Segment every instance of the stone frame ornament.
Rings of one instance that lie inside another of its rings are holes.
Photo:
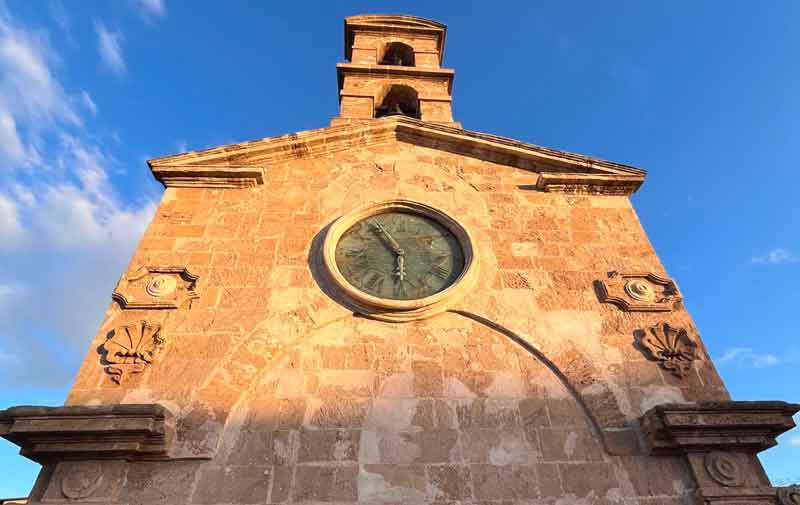
[[[326,272],[329,276],[335,294],[345,304],[352,307],[358,314],[379,320],[391,322],[405,322],[427,318],[447,310],[474,286],[477,279],[478,259],[472,236],[466,227],[444,212],[426,204],[404,199],[395,199],[376,203],[368,204],[357,208],[335,220],[327,230],[322,247],[322,257]],[[342,235],[356,223],[368,217],[389,212],[401,212],[419,215],[434,220],[446,228],[456,237],[464,256],[464,266],[459,276],[450,286],[430,296],[412,300],[399,300],[382,298],[371,295],[355,287],[344,277],[337,264],[335,256],[336,247]]]
[[[607,279],[597,281],[601,303],[612,303],[622,310],[630,312],[670,312],[678,309],[682,300],[681,294],[674,280],[662,277],[650,272],[623,272],[613,271],[608,273]]]

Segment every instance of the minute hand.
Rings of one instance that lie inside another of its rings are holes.
[[[392,237],[383,225],[376,223],[375,227],[379,234],[384,237],[392,249],[395,254],[403,256],[404,252],[397,241]]]

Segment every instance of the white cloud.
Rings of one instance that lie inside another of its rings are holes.
[[[52,74],[48,64],[58,61],[58,57],[49,44],[47,37],[39,32],[20,28],[13,23],[0,4],[0,82],[0,109],[14,117],[18,128],[23,127],[34,133],[53,126],[54,123],[66,123],[72,125],[80,125],[81,121],[71,106],[72,102]]]
[[[110,293],[156,208],[152,200],[126,201],[119,196],[109,174],[122,174],[124,168],[111,151],[117,144],[106,145],[98,140],[105,137],[91,131],[84,120],[94,114],[97,108],[87,90],[66,91],[58,76],[60,56],[48,42],[48,33],[18,24],[8,13],[0,0],[0,159],[4,159],[0,176],[0,362],[0,385],[62,385],[69,382],[110,301]],[[98,38],[101,28],[110,34],[111,40],[119,46],[117,36],[98,24]]]
[[[760,256],[751,257],[751,263],[758,264],[773,264],[775,265],[785,263],[795,262],[799,260],[796,255],[787,249],[778,247]]]
[[[155,18],[165,17],[166,13],[166,7],[163,0],[135,0],[135,2],[145,20],[149,21]]]
[[[735,347],[725,351],[722,355],[718,356],[715,360],[718,364],[733,364],[742,367],[746,366],[758,368],[764,368],[791,363],[797,360],[799,354],[795,351],[791,351],[787,353],[781,353],[779,356],[773,353],[759,353],[748,347]]]
[[[3,237],[0,241],[0,251],[15,249],[24,241],[25,236],[25,232],[20,222],[16,202],[7,196],[0,194],[0,237]]]
[[[98,110],[96,105],[91,96],[87,91],[83,90],[81,92],[81,100],[83,104],[92,114],[92,115],[96,115]]]
[[[68,11],[60,0],[51,0],[49,3],[49,9],[51,17],[63,32],[71,39],[71,29],[72,21]]]
[[[14,118],[7,112],[0,110],[0,155],[0,159],[4,159],[18,162],[23,159],[25,152],[23,144],[18,134]]]
[[[118,76],[122,76],[126,73],[127,67],[123,56],[121,44],[123,39],[121,32],[108,30],[104,24],[99,21],[95,21],[95,29],[98,40],[98,49],[102,60],[111,71]]]
[[[796,435],[792,435],[788,440],[788,445],[795,447],[800,447],[800,434]]]

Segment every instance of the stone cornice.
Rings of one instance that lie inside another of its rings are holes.
[[[39,463],[66,460],[101,459],[166,459],[174,434],[174,421],[168,410],[158,404],[122,404],[120,405],[49,407],[31,406],[19,406],[0,411],[0,436],[21,447],[20,454]]]
[[[455,73],[454,69],[438,68],[414,67],[405,66],[339,63],[336,65],[337,73],[337,77],[339,89],[343,88],[343,79],[345,74],[361,74],[375,76],[384,76],[398,78],[414,78],[438,80],[447,80],[448,94],[452,94],[452,87]]]
[[[344,46],[345,56],[349,61],[352,56],[351,50],[353,33],[357,31],[376,32],[396,32],[423,33],[431,35],[437,38],[438,53],[440,65],[443,57],[447,29],[446,25],[433,20],[415,16],[403,15],[372,14],[351,16],[344,18]]]
[[[396,141],[400,141],[473,157],[536,172],[542,175],[536,187],[531,189],[572,193],[628,194],[635,192],[644,180],[646,172],[635,167],[530,144],[503,137],[461,129],[400,116],[394,116],[357,124],[341,125],[223,146],[207,150],[157,158],[147,161],[155,177],[166,186],[245,187],[264,183],[268,176],[268,166],[295,159],[312,158],[352,149]]]
[[[792,416],[800,410],[800,405],[783,402],[754,402],[733,401],[729,402],[700,402],[693,404],[665,404],[654,407],[645,414],[642,421],[642,429],[647,439],[652,454],[668,454],[719,451],[736,451],[756,453],[776,445],[776,437],[795,426]]]

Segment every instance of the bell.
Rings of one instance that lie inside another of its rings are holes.
[[[387,116],[400,115],[405,115],[405,114],[401,108],[399,103],[395,102],[395,103],[391,104],[386,114]]]

